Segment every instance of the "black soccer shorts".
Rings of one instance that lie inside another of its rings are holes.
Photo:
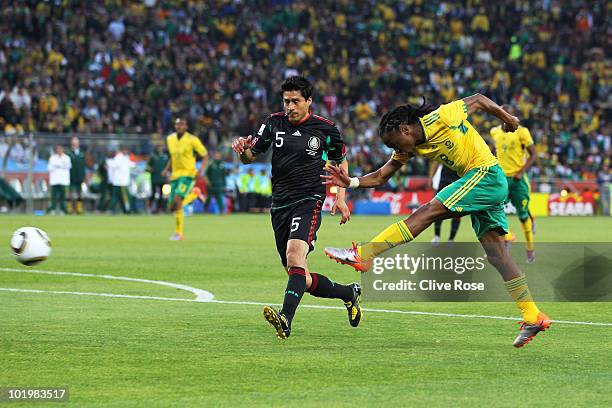
[[[314,251],[314,244],[316,240],[316,234],[321,224],[321,210],[323,202],[320,200],[305,200],[294,205],[271,211],[271,219],[274,232],[277,250],[283,266],[287,267],[287,242],[291,239],[298,239],[306,242],[309,246],[309,252]]]

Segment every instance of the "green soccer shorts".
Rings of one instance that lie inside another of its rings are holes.
[[[510,201],[516,209],[519,220],[524,221],[529,217],[530,188],[530,185],[526,174],[520,179],[516,179],[513,177],[507,177]]]
[[[193,177],[189,177],[183,176],[171,181],[171,189],[170,194],[168,199],[168,203],[172,203],[174,201],[174,197],[177,196],[181,197],[183,199],[190,193],[192,189],[195,184],[195,180]]]
[[[508,223],[504,210],[504,206],[507,201],[508,193],[508,182],[500,166],[496,165],[476,168],[469,171],[462,177],[438,192],[435,197],[450,211],[461,213],[470,213],[472,226],[479,240],[487,231],[494,229],[502,230],[505,234],[508,230]]]

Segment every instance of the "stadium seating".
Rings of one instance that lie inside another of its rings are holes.
[[[439,103],[480,91],[499,101],[517,105],[524,124],[530,128],[538,145],[539,161],[532,171],[533,177],[594,178],[610,158],[610,60],[606,53],[606,2],[579,0],[568,2],[535,1],[500,4],[479,0],[461,2],[425,1],[342,2],[322,0],[316,6],[292,1],[272,1],[268,7],[259,7],[257,2],[218,2],[132,2],[129,7],[119,7],[120,2],[105,2],[106,7],[98,7],[96,2],[58,2],[51,8],[36,2],[10,2],[0,17],[0,23],[6,28],[5,49],[0,51],[0,60],[8,62],[1,75],[0,104],[1,127],[11,136],[30,130],[66,133],[71,131],[154,134],[156,140],[172,129],[172,116],[181,115],[189,117],[193,131],[201,136],[208,146],[227,150],[230,137],[251,132],[268,112],[280,110],[277,88],[283,77],[293,73],[303,73],[316,81],[315,110],[336,120],[350,143],[352,165],[357,172],[370,170],[388,157],[388,151],[375,144],[377,117],[391,106],[408,101],[419,103],[422,96]],[[473,121],[485,136],[493,123],[477,116]],[[409,173],[426,174],[426,166],[416,161]],[[89,32],[88,45],[82,45],[83,32]]]

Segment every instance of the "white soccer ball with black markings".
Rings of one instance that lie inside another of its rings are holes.
[[[30,266],[42,262],[50,256],[51,252],[51,242],[48,235],[41,229],[34,227],[22,227],[15,231],[12,236],[10,242],[10,246],[13,254],[20,263]]]

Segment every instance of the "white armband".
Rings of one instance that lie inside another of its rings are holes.
[[[351,176],[350,181],[348,188],[354,188],[352,189],[358,188],[360,183],[358,178],[356,177],[352,177]]]

